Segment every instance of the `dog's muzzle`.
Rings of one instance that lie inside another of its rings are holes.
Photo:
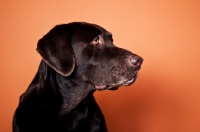
[[[126,58],[128,62],[129,66],[134,68],[134,72],[130,74],[132,74],[132,76],[128,78],[124,78],[117,82],[118,83],[113,84],[105,85],[107,84],[101,85],[96,85],[94,86],[96,90],[107,90],[105,89],[111,90],[115,90],[119,88],[121,86],[128,86],[132,84],[136,81],[138,75],[138,71],[139,71],[143,62],[143,58],[139,57],[141,56],[136,55],[133,55],[129,56]]]

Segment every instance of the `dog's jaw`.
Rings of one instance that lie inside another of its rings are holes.
[[[123,79],[114,84],[106,84],[98,85],[94,85],[95,89],[100,91],[104,90],[108,90],[106,89],[111,90],[116,90],[121,86],[129,86],[135,82],[137,78],[138,74],[138,72],[135,72],[134,76],[128,79]]]

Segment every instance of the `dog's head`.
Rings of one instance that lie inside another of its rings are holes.
[[[81,22],[76,22],[72,23],[59,25],[55,27],[46,34],[43,38],[38,41],[37,50],[42,57],[45,62],[58,73],[64,76],[71,76],[72,74],[80,79],[80,80],[90,84],[97,90],[111,89],[115,89],[123,85],[129,85],[136,81],[138,70],[140,69],[143,59],[139,56],[130,52],[130,51],[120,48],[116,47],[113,43],[112,35],[107,31],[103,28],[97,25]]]

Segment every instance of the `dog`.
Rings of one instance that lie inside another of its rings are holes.
[[[28,88],[20,97],[19,104],[13,116],[13,132],[107,132],[107,129],[104,117],[93,95],[96,90],[115,90],[122,86],[127,86],[133,84],[137,78],[138,72],[140,70],[143,58],[127,50],[117,47],[113,43],[112,34],[102,27],[98,25],[84,22],[70,22],[72,23],[58,25],[53,28],[37,42],[37,51],[42,57],[38,70]]]

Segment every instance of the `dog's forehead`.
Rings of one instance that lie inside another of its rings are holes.
[[[56,26],[47,33],[48,36],[54,36],[56,38],[63,38],[67,39],[73,43],[81,42],[90,43],[94,39],[100,35],[104,38],[103,39],[107,40],[112,42],[113,41],[112,36],[113,35],[104,28],[96,24],[89,23],[83,22],[73,22],[71,23],[65,24],[61,24]]]
[[[73,25],[75,28],[79,28],[80,30],[93,31],[91,30],[95,31],[95,29],[98,33],[98,31],[101,32],[106,32],[106,30],[102,27],[96,24],[89,23],[85,22],[72,22],[74,23],[69,23],[69,25]]]
[[[112,34],[102,27],[98,25],[84,22],[73,22],[75,23],[71,23],[74,28],[74,33],[73,35],[79,38],[89,39],[88,40],[88,41],[92,41],[90,40],[93,39],[99,35],[101,35],[106,38],[108,38],[106,37],[112,38]]]

